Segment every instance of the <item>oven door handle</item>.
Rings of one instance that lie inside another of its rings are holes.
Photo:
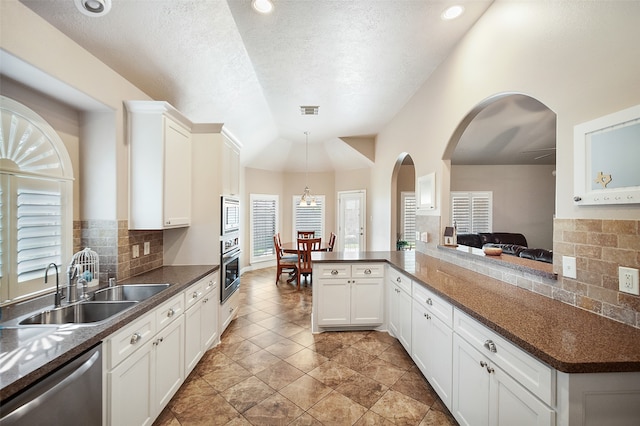
[[[222,259],[222,260],[224,264],[227,260],[232,259],[238,257],[242,251],[243,250],[237,250],[227,253],[223,254]]]

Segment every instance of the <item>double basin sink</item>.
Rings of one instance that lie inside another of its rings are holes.
[[[132,307],[139,302],[149,298],[169,287],[169,284],[138,284],[136,285],[121,285],[97,290],[90,300],[55,308],[34,314],[19,322],[20,325],[45,325],[68,324],[89,324],[103,321]]]

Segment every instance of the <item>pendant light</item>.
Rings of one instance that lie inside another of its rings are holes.
[[[305,171],[305,188],[300,201],[299,206],[303,207],[306,206],[316,206],[316,202],[315,197],[311,196],[309,187],[308,186],[308,137],[309,131],[304,132],[306,139],[306,154]]]

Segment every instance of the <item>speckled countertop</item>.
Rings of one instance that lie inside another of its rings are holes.
[[[167,289],[104,322],[93,325],[77,325],[69,324],[57,326],[15,326],[24,316],[35,310],[42,310],[53,307],[53,295],[49,295],[39,300],[21,303],[2,308],[2,320],[0,327],[0,400],[4,400],[100,342],[112,333],[209,274],[218,270],[220,266],[204,265],[195,266],[167,266],[127,279],[117,284],[171,283]]]
[[[410,251],[399,252],[327,253],[314,253],[314,262],[385,261],[450,302],[455,306],[526,351],[560,371],[568,373],[584,373],[640,371],[640,330],[498,280],[423,254]]]

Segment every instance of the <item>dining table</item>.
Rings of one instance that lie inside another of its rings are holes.
[[[297,246],[297,242],[288,242],[286,243],[282,243],[282,248],[284,253],[295,254],[299,253],[298,252]],[[315,251],[324,252],[329,251],[329,248],[327,243],[325,242],[321,242],[320,248],[316,250],[312,250]]]

